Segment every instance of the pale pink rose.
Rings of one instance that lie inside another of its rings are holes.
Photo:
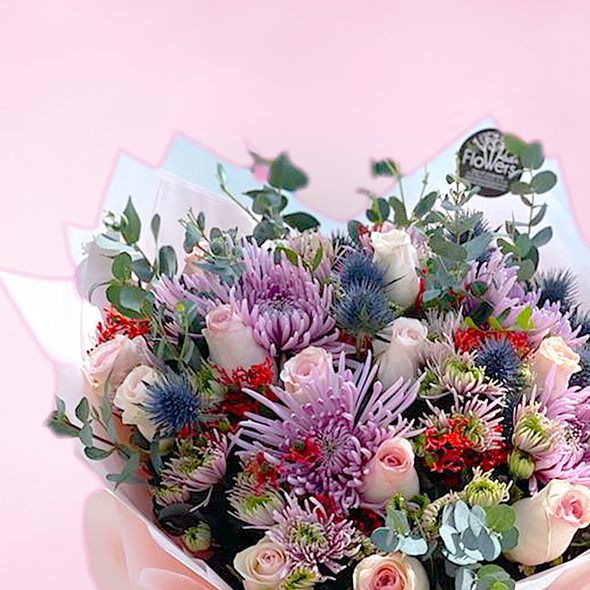
[[[401,317],[394,320],[389,329],[391,336],[389,345],[375,346],[375,352],[378,356],[379,362],[378,378],[386,389],[394,384],[399,378],[410,379],[415,377],[420,359],[428,343],[428,330],[419,320],[405,317]]]
[[[195,246],[191,252],[185,256],[185,265],[181,274],[201,274],[205,271],[196,265],[203,262],[205,253],[209,251],[209,243],[206,239],[201,239],[196,247]]]
[[[89,352],[82,366],[82,371],[91,385],[93,393],[96,397],[101,398],[104,392],[105,385],[108,379],[108,394],[114,393],[134,367],[148,363],[151,358],[145,341],[141,336],[131,339],[124,335],[119,334],[112,339],[97,346]]]
[[[512,561],[531,566],[550,562],[558,558],[566,551],[578,529],[584,528],[590,524],[590,489],[583,485],[576,485],[560,480],[552,480],[543,490],[532,497],[520,500],[513,505],[516,515],[516,526],[519,531],[518,544],[505,555]]]
[[[116,391],[115,397],[113,401],[114,405],[123,411],[122,416],[122,423],[130,425],[136,425],[143,436],[147,439],[151,441],[156,433],[156,427],[150,419],[143,406],[147,400],[149,394],[148,385],[157,381],[158,375],[156,370],[146,365],[141,365],[136,367],[130,372]]]
[[[557,395],[568,389],[570,377],[575,373],[581,371],[580,360],[580,356],[572,350],[560,336],[554,337],[548,337],[543,340],[532,360],[531,367],[535,376],[535,381],[539,389],[543,387],[548,374],[551,368],[555,367],[553,390]]]
[[[285,390],[291,394],[294,398],[304,402],[301,384],[312,382],[314,375],[321,376],[333,370],[333,364],[332,355],[324,349],[318,347],[310,346],[299,353],[285,363],[279,377],[284,382]]]
[[[374,250],[374,261],[381,268],[385,275],[386,289],[389,298],[404,309],[413,305],[420,291],[420,279],[416,270],[419,263],[416,249],[406,231],[399,229],[392,229],[385,232],[376,231],[371,233],[370,239]]]
[[[414,452],[411,444],[406,438],[396,437],[382,442],[368,466],[363,479],[363,496],[366,501],[372,503],[381,503],[385,502],[395,495],[400,494],[409,500],[419,493],[419,480],[414,464]]]
[[[281,583],[288,573],[289,565],[287,556],[281,547],[264,538],[256,544],[238,553],[234,559],[234,568],[242,577],[245,590],[275,590]]]
[[[206,328],[203,332],[209,348],[211,362],[230,373],[239,366],[247,369],[253,365],[262,364],[269,355],[268,351],[259,345],[255,340],[252,328],[244,324],[239,316],[235,313],[229,304],[219,306],[208,313],[206,317]]]
[[[398,552],[383,556],[379,555],[372,555],[359,562],[353,573],[353,590],[429,590],[430,586],[425,569],[417,559]]]

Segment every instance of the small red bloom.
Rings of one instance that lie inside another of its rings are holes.
[[[150,321],[146,318],[138,319],[128,318],[113,308],[104,309],[105,316],[105,320],[97,325],[97,346],[112,339],[118,334],[122,334],[127,336],[132,339],[138,336],[150,334]]]
[[[480,346],[486,341],[492,338],[498,340],[504,339],[508,340],[516,352],[523,358],[530,354],[531,349],[526,332],[507,330],[478,330],[470,327],[465,329],[458,329],[455,334],[455,345],[460,352],[468,352]]]
[[[236,387],[240,389],[248,388],[256,390],[261,390],[265,391],[273,382],[274,378],[273,368],[271,359],[268,356],[263,363],[250,366],[247,370],[240,366],[234,369],[230,376],[225,369],[215,365],[214,368],[218,372],[220,383],[228,387]]]

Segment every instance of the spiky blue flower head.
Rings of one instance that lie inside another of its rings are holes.
[[[383,289],[384,283],[384,277],[383,273],[380,269],[373,261],[371,256],[367,253],[355,252],[351,252],[341,261],[339,269],[340,286],[345,290],[354,286],[365,285]]]
[[[577,329],[579,326],[580,330],[578,336],[590,336],[590,312],[577,308],[574,313],[570,320],[573,329]]]
[[[590,345],[588,343],[576,351],[580,358],[579,363],[581,371],[574,373],[570,378],[569,383],[570,387],[576,386],[582,388],[590,387]]]
[[[509,390],[517,390],[521,385],[521,371],[520,373],[521,362],[517,354],[508,340],[490,338],[481,345],[476,354],[476,362],[484,367],[484,370],[487,377],[501,383]]]
[[[538,307],[542,307],[546,302],[553,303],[560,302],[562,311],[567,311],[576,304],[578,293],[578,288],[575,277],[569,269],[567,270],[553,270],[540,273],[535,280],[534,285],[540,292]]]
[[[196,431],[201,413],[201,397],[194,389],[185,376],[169,372],[153,383],[148,384],[148,398],[145,405],[146,411],[150,419],[157,427],[162,436],[173,436],[181,432],[185,427],[191,431]]]
[[[343,291],[341,295],[336,301],[333,308],[333,312],[337,325],[349,333],[364,336],[374,336],[390,324],[394,320],[394,315],[385,292],[381,287],[365,282],[358,284],[352,284]]]

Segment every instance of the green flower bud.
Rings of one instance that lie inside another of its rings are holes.
[[[535,463],[529,454],[518,449],[514,449],[510,454],[508,458],[508,464],[511,475],[517,479],[529,479],[533,474],[535,470]]]
[[[186,530],[182,537],[183,543],[188,550],[193,553],[198,553],[206,551],[211,547],[211,530],[208,524],[204,522],[200,522],[197,526],[191,527]]]
[[[466,501],[472,506],[478,505],[484,507],[491,507],[508,500],[510,496],[509,491],[511,484],[491,479],[491,472],[483,474],[480,469],[476,468],[474,472],[474,476],[471,482],[465,486],[464,491]]]

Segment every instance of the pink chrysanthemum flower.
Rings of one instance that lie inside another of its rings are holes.
[[[272,252],[266,251],[255,245],[247,243],[242,246],[242,274],[232,283],[224,283],[218,275],[205,271],[199,274],[183,275],[182,281],[162,278],[155,290],[157,299],[173,310],[178,301],[187,300],[196,303],[199,313],[204,316],[215,307],[221,304],[231,304],[246,326],[253,327],[255,340],[274,356],[281,351],[296,352],[310,345],[325,347],[337,352],[342,349],[330,310],[332,303],[332,286],[320,286],[319,281],[311,276],[310,272],[300,264],[296,266],[283,255],[277,264]]]
[[[322,566],[334,573],[338,573],[347,566],[346,559],[351,557],[359,550],[359,545],[355,541],[355,528],[350,521],[336,517],[334,513],[328,514],[323,505],[314,498],[304,501],[304,507],[300,506],[298,500],[290,496],[286,496],[287,504],[283,510],[275,512],[276,525],[267,531],[266,536],[282,547],[295,564],[306,564],[315,569]]]
[[[277,402],[251,391],[247,392],[261,404],[267,407],[277,417],[273,419],[260,415],[246,414],[248,420],[242,422],[236,443],[242,450],[239,454],[249,456],[262,452],[266,460],[280,471],[282,480],[290,486],[296,495],[322,495],[330,498],[346,510],[361,505],[362,495],[360,491],[365,471],[380,444],[394,436],[412,436],[417,433],[401,414],[416,400],[420,382],[399,380],[385,391],[378,380],[371,386],[377,371],[370,358],[353,373],[345,367],[345,358],[342,353],[337,371],[328,371],[322,375],[314,374],[310,381],[301,383],[301,391],[296,401],[292,395],[280,388],[273,388]]]

